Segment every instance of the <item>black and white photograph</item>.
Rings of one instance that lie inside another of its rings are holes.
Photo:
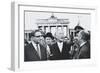
[[[16,71],[19,70],[25,70],[42,69],[50,68],[55,69],[56,66],[58,68],[63,67],[67,68],[71,67],[75,67],[80,66],[80,67],[88,65],[92,65],[95,64],[95,57],[96,49],[94,49],[93,39],[95,39],[93,34],[94,32],[95,23],[96,9],[91,7],[81,6],[67,6],[66,4],[66,7],[56,6],[34,5],[31,3],[27,4],[23,3],[16,3],[16,2],[12,4],[12,37],[11,64],[11,68]]]
[[[90,27],[91,23],[91,14],[89,13],[79,13],[69,12],[65,12],[43,11],[35,11],[29,10],[31,11],[25,10],[24,13],[24,62],[42,61],[53,60],[67,60],[84,59],[90,59],[91,57],[91,46],[90,48],[91,43],[90,40],[91,42],[90,36],[91,38],[91,31]]]

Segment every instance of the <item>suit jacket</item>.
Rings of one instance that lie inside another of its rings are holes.
[[[75,58],[78,59],[85,59],[90,58],[90,44],[91,43],[87,42],[82,46],[80,47],[78,52],[76,54]]]
[[[65,42],[63,42],[63,45],[62,52],[60,52],[59,48],[57,43],[53,44],[50,48],[51,53],[50,60],[57,60],[70,59],[70,53],[69,55],[70,45]]]
[[[24,47],[24,61],[34,61],[47,60],[47,55],[46,48],[44,48],[41,44],[40,46],[41,56],[41,60],[37,52],[31,42],[29,45],[28,43],[28,45]]]

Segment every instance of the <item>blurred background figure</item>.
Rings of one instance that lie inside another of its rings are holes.
[[[78,25],[78,27],[77,25],[74,29],[75,31],[75,35],[76,35],[82,30],[84,30],[84,28]]]
[[[28,45],[29,44],[27,40],[25,38],[24,40],[24,46]]]
[[[85,59],[90,58],[90,42],[88,41],[90,36],[89,37],[89,33],[83,30],[81,31],[77,34],[77,40],[75,44],[77,44],[76,49],[77,47],[77,49],[74,54],[73,57],[75,59]],[[75,48],[75,47],[74,46],[74,48]]]

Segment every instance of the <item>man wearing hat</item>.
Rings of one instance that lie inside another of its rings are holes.
[[[54,42],[54,38],[51,32],[47,32],[49,33],[45,33],[47,34],[44,36],[46,44],[45,43],[47,50],[47,58],[50,59],[50,55],[52,55],[51,52],[51,47]]]

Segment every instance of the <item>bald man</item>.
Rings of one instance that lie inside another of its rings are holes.
[[[64,33],[62,30],[60,30],[55,33],[56,43],[54,43],[51,47],[51,54],[50,59],[53,60],[59,60],[70,59],[70,53],[69,55],[70,45],[65,42],[64,41],[64,36],[65,38]]]

